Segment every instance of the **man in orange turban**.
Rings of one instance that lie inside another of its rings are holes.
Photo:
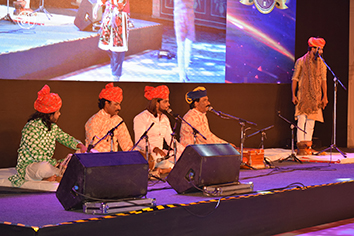
[[[155,161],[155,165],[156,169],[153,175],[157,175],[167,173],[171,170],[174,165],[174,158],[172,157],[162,161],[158,158],[164,158],[168,152],[163,149],[164,140],[173,149],[171,133],[172,135],[172,131],[169,120],[166,114],[170,106],[169,99],[169,91],[168,86],[162,85],[157,87],[145,86],[144,96],[148,99],[148,104],[146,110],[143,111],[134,118],[134,127],[135,141],[137,142],[145,131],[153,124],[153,125],[147,134],[148,138],[148,151],[153,157]],[[178,159],[185,147],[175,141],[177,148],[176,158]],[[145,151],[146,143],[146,139],[138,143],[139,149]]]
[[[305,133],[299,129],[297,131],[297,139],[298,155],[311,155],[312,138],[314,130],[315,122],[316,121],[324,122],[322,111],[326,106],[328,102],[327,95],[327,68],[321,58],[323,53],[323,49],[326,43],[323,38],[310,37],[308,41],[308,52],[296,61],[294,71],[292,78],[292,101],[295,106],[295,119],[298,120],[298,127],[305,131]]]
[[[19,187],[27,181],[38,181],[42,180],[53,181],[60,181],[60,174],[59,169],[55,167],[57,164],[57,160],[53,158],[56,144],[56,141],[72,149],[86,152],[86,148],[82,143],[60,129],[56,123],[61,115],[60,110],[62,105],[62,101],[58,94],[54,93],[50,93],[50,89],[48,85],[46,85],[38,92],[38,96],[34,104],[36,112],[30,116],[28,121],[22,130],[22,135],[19,149],[18,150],[18,158],[16,168],[18,173],[8,178],[14,187]]]
[[[99,152],[103,152],[118,151],[118,143],[123,151],[129,151],[133,146],[132,140],[126,125],[125,123],[121,123],[123,120],[118,114],[121,109],[121,103],[123,99],[123,94],[122,89],[113,85],[113,83],[109,83],[102,90],[99,95],[99,100],[98,105],[100,110],[95,114],[86,122],[85,126],[86,140],[85,138],[86,145],[95,145],[94,149]],[[118,125],[120,124],[113,132],[112,136],[106,134]],[[100,139],[106,136],[107,135],[106,139],[110,141],[102,141],[98,143],[96,142]]]

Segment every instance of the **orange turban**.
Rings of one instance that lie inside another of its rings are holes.
[[[58,94],[54,93],[50,93],[50,88],[47,84],[38,92],[38,96],[34,104],[34,108],[39,112],[47,114],[52,113],[60,109],[62,105],[62,101]]]
[[[121,103],[121,102],[123,99],[123,93],[122,89],[118,87],[114,87],[113,83],[110,83],[106,85],[104,89],[103,88],[99,95],[99,99],[101,99],[103,98],[109,101],[111,101]]]
[[[146,86],[144,92],[145,92],[144,96],[149,100],[152,100],[154,98],[168,99],[169,97],[169,92],[170,94],[168,87],[164,85],[162,85],[155,88],[150,86]]]
[[[319,47],[323,48],[325,46],[326,42],[323,38],[319,38],[311,37],[310,39],[309,37],[308,44],[311,47]]]

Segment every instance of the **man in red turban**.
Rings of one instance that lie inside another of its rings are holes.
[[[91,144],[95,146],[94,149],[99,152],[103,152],[118,151],[118,144],[123,151],[129,151],[133,146],[132,140],[126,125],[125,123],[121,123],[123,120],[118,114],[121,109],[121,105],[123,98],[123,93],[122,89],[113,85],[113,83],[109,83],[102,90],[99,95],[99,100],[98,105],[100,110],[95,114],[86,122],[85,127],[86,138],[85,141],[87,146]],[[107,141],[102,141],[95,145],[95,143],[107,135],[107,133],[118,125],[120,124],[113,132],[112,136],[109,135],[106,137]]]
[[[38,181],[42,180],[53,181],[60,181],[60,173],[59,169],[55,167],[57,164],[57,160],[53,158],[56,144],[56,141],[72,149],[86,152],[86,148],[82,143],[60,129],[56,123],[61,115],[60,110],[62,105],[62,101],[58,94],[54,93],[50,93],[50,89],[48,85],[46,85],[38,92],[38,96],[34,104],[36,112],[30,116],[28,121],[22,130],[22,134],[20,146],[18,150],[18,158],[16,168],[18,173],[8,178],[14,187],[19,187],[27,181]]]
[[[171,127],[170,122],[166,114],[170,106],[169,99],[169,90],[167,86],[163,85],[157,87],[145,86],[144,96],[148,99],[148,104],[146,109],[134,117],[134,128],[135,140],[137,143],[144,132],[151,126],[151,127],[147,134],[148,138],[148,153],[152,155],[155,162],[156,168],[152,175],[157,175],[167,173],[171,170],[174,165],[174,156],[162,161],[159,159],[166,157],[167,151],[163,149],[164,140],[170,148],[173,148],[173,142],[171,134],[173,133]],[[184,150],[184,146],[175,141],[177,148],[176,159],[178,159]],[[146,139],[141,141],[138,144],[139,149],[145,151],[146,145]]]
[[[311,155],[312,138],[314,130],[315,122],[316,121],[324,122],[322,111],[326,106],[328,102],[327,95],[327,68],[321,58],[323,53],[323,49],[326,43],[323,38],[310,37],[308,41],[308,52],[296,61],[292,81],[292,101],[295,106],[295,119],[298,120],[298,127],[305,131],[305,133],[299,129],[297,131],[297,139],[298,155]]]

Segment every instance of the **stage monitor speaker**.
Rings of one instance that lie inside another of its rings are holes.
[[[81,31],[93,31],[93,24],[97,23],[101,20],[102,16],[102,8],[99,9],[97,14],[97,18],[93,18],[93,9],[96,4],[97,4],[97,0],[82,0],[79,7],[77,14],[75,18],[74,23]]]
[[[186,193],[198,190],[194,186],[199,188],[205,186],[238,181],[241,161],[241,157],[238,151],[229,144],[201,144],[197,145],[191,145],[187,146],[181,156],[168,176],[167,181],[177,193]]]
[[[83,204],[88,201],[109,199],[110,200],[128,198],[141,197],[147,194],[148,172],[148,164],[144,157],[137,151],[131,151],[129,152],[116,152],[94,153],[74,154],[71,158],[66,170],[56,192],[56,196],[63,206],[65,210],[78,209],[82,208]]]

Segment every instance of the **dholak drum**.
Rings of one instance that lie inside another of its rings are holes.
[[[149,169],[149,171],[153,171],[155,167],[155,161],[153,157],[149,152],[149,155],[147,159],[146,156],[146,152],[145,152],[141,150],[139,150],[139,151],[144,158],[148,161]]]

